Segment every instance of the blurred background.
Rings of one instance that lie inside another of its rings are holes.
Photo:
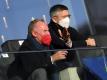
[[[50,7],[56,4],[63,4],[67,6],[69,8],[71,16],[71,23],[70,25],[86,36],[90,35],[99,35],[101,34],[106,35],[107,33],[107,16],[107,12],[106,8],[107,0],[0,0],[0,43],[1,45],[4,41],[14,39],[25,39],[27,34],[27,30],[29,22],[34,18],[43,18],[48,24],[50,20],[49,13],[49,11]]]
[[[35,18],[43,18],[47,24],[49,23],[50,19],[49,15],[49,11],[50,7],[56,4],[63,4],[67,6],[71,15],[70,22],[70,26],[74,27],[80,33],[84,35],[84,37],[88,37],[90,35],[94,36],[94,39],[96,35],[103,35],[103,38],[102,36],[96,37],[96,41],[100,43],[96,45],[103,46],[107,46],[107,41],[106,43],[107,37],[107,0],[0,0],[0,45],[4,42],[8,40],[21,39],[25,39],[27,36],[27,31],[28,25],[31,20]],[[107,80],[107,59],[104,53],[104,52],[107,53],[107,50],[102,51],[96,50],[88,50],[84,51],[80,51],[79,53],[80,53],[77,57],[79,62],[81,63],[80,60],[80,58],[85,57],[86,57],[84,64],[86,61],[86,67],[88,63],[89,69],[90,69],[97,74],[97,76],[101,74],[102,79],[100,80]],[[15,58],[13,54],[8,56],[8,54],[7,54],[2,57],[4,55],[0,55],[1,60],[0,61],[0,80],[1,80],[2,77],[5,78],[6,71],[8,68],[8,64],[10,64]],[[100,57],[92,57],[93,55],[98,56],[100,55]],[[8,48],[6,48],[7,51],[9,47],[11,49],[9,45],[8,46]],[[15,48],[19,48],[19,43],[18,42],[18,47]],[[91,57],[92,58],[86,58],[88,57],[86,56]],[[2,51],[1,48],[0,46],[0,51]],[[103,72],[98,72],[95,71],[101,71]],[[8,41],[6,44],[9,44]],[[92,80],[92,79],[89,78],[89,80]],[[97,80],[98,79],[93,79],[93,80]],[[3,75],[1,78],[1,74]],[[11,46],[11,43],[10,44]],[[7,65],[4,65],[5,64]]]

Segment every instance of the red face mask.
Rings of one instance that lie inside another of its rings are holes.
[[[51,40],[51,36],[49,35],[46,35],[42,36],[42,37],[41,41],[43,45],[50,46]]]

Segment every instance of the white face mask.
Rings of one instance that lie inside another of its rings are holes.
[[[65,28],[69,28],[70,24],[70,19],[71,18],[67,17],[65,18],[61,20],[60,20],[58,24],[63,27]]]

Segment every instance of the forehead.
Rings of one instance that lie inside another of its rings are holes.
[[[34,28],[39,29],[37,30],[43,29],[47,29],[48,27],[46,23],[41,21],[38,21],[38,22],[34,24]]]
[[[60,10],[62,11],[58,11],[57,14],[58,15],[68,15],[69,13],[69,11],[67,10]]]

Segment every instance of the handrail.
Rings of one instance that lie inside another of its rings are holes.
[[[78,48],[65,49],[59,49],[47,50],[41,50],[29,51],[16,51],[4,52],[0,52],[0,54],[11,54],[24,53],[36,53],[40,52],[38,53],[47,52],[53,52],[63,50],[68,50],[66,51],[75,50],[90,50],[103,49],[107,49],[107,47],[80,47]]]

